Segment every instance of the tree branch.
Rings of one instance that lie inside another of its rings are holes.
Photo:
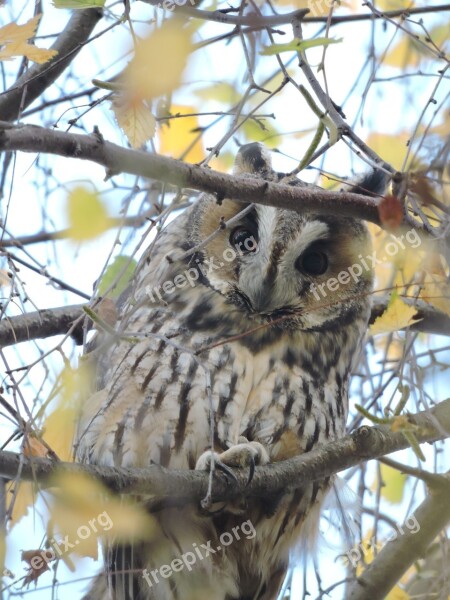
[[[309,187],[299,187],[268,182],[255,177],[230,175],[170,158],[135,150],[127,149],[106,141],[99,134],[87,135],[67,133],[31,125],[13,125],[0,121],[0,150],[10,151],[19,150],[26,152],[40,152],[92,161],[105,167],[111,176],[123,172],[165,182],[181,187],[189,187],[213,194],[220,198],[230,197],[238,201],[247,203],[251,202],[299,211],[312,211],[323,214],[345,215],[366,220],[381,226],[378,211],[378,198],[347,192],[335,192]]]
[[[28,106],[36,99],[53,83],[72,61],[89,37],[94,28],[102,16],[102,11],[98,9],[74,10],[67,25],[50,48],[59,52],[56,56],[45,64],[35,64],[31,67],[14,83],[12,87],[0,96],[0,115],[3,120],[10,121],[17,119],[24,108]]]
[[[18,316],[4,318],[0,323],[0,347],[4,347],[35,339],[46,338],[57,335],[66,334],[76,320],[85,315],[82,309],[83,305],[79,304],[65,307],[46,309],[25,314]]]
[[[368,565],[361,575],[355,581],[348,591],[346,598],[350,600],[383,600],[396,583],[413,563],[424,555],[425,551],[435,538],[446,526],[450,519],[450,511],[449,492],[450,480],[447,476],[448,484],[441,489],[433,491],[417,509],[413,514],[420,528],[415,532],[408,527],[402,528],[403,533],[385,545],[372,563]]]
[[[82,304],[78,304],[27,313],[19,316],[7,317],[0,322],[0,348],[31,340],[66,334],[72,325],[74,321],[85,315]],[[417,308],[416,316],[422,320],[410,326],[411,330],[450,336],[450,317],[421,301],[411,301],[404,300]],[[374,301],[370,320],[370,324],[386,310],[388,303],[388,299],[378,299]],[[87,326],[92,327],[90,319]],[[82,337],[76,335],[77,339]]]
[[[220,472],[214,473],[212,501],[221,501],[239,497],[261,497],[288,492],[308,482],[319,480],[366,461],[409,447],[408,443],[401,431],[392,432],[388,426],[372,427],[363,426],[344,438],[321,446],[303,455],[274,464],[256,468],[252,481],[248,484],[248,470],[233,469],[237,481],[232,481]],[[209,476],[207,472],[191,470],[171,470],[155,465],[142,469],[128,469],[54,462],[48,459],[36,458],[31,459],[12,452],[0,452],[0,477],[11,479],[18,477],[24,480],[37,481],[44,487],[48,485],[57,468],[69,473],[84,472],[102,480],[107,487],[118,493],[150,494],[159,504],[166,499],[172,503],[174,499],[184,503],[190,501],[199,501],[207,495]],[[428,411],[409,416],[409,420],[415,428],[415,435],[419,443],[432,442],[450,437],[450,398]]]

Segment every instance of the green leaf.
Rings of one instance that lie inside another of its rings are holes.
[[[105,3],[105,0],[53,0],[53,4],[56,8],[73,9],[79,9],[94,8],[103,7]]]
[[[303,51],[309,48],[319,46],[328,46],[328,45],[342,42],[342,38],[335,39],[333,38],[322,38],[324,37],[307,40],[301,40],[295,39],[288,43],[284,44],[275,44],[266,47],[259,53],[262,55],[273,55],[285,52],[292,51],[298,52]]]
[[[127,288],[133,276],[137,264],[136,260],[124,255],[118,255],[114,260],[111,265],[108,266],[98,285],[98,293],[102,296],[106,295],[111,298],[118,298],[123,291]]]

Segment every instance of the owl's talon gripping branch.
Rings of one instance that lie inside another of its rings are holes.
[[[249,477],[247,482],[247,486],[253,478],[256,465],[263,465],[270,462],[269,456],[263,445],[258,442],[248,442],[247,440],[237,444],[220,454],[214,452],[214,467],[221,470],[228,476],[237,481],[233,471],[228,467],[241,468],[249,467]],[[209,449],[201,455],[198,460],[196,466],[196,470],[208,470],[211,466],[212,453]],[[246,438],[239,438],[242,440]]]

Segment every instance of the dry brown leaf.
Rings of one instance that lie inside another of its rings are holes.
[[[401,224],[403,220],[403,208],[401,203],[397,197],[393,195],[388,195],[382,198],[378,206],[378,213],[382,224],[390,231],[396,230]]]

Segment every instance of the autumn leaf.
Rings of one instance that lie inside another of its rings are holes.
[[[228,106],[237,103],[240,98],[236,87],[229,83],[224,81],[222,82],[215,82],[205,87],[196,89],[194,93],[202,102],[207,101],[208,102],[215,101]]]
[[[111,107],[113,111],[118,124],[126,136],[130,144],[134,148],[140,148],[148,141],[153,138],[156,128],[156,121],[150,109],[144,101],[138,98],[132,98],[126,93],[120,93],[114,97]]]
[[[408,144],[410,137],[410,133],[404,131],[400,131],[395,134],[373,133],[370,134],[367,139],[367,145],[371,148],[388,163],[398,170],[402,170],[402,167],[406,153]]]
[[[75,429],[81,404],[91,393],[93,375],[91,371],[91,365],[86,361],[82,361],[76,370],[67,365],[63,370],[60,377],[60,386],[58,402],[55,408],[42,423],[42,436],[44,440],[61,461],[73,461],[73,442],[75,434]]]
[[[11,23],[1,28],[0,29],[0,60],[8,60],[18,56],[22,56],[42,65],[58,54],[56,50],[43,49],[27,42],[34,37],[41,17],[41,15],[37,15],[21,26],[15,23]]]
[[[69,540],[71,551],[83,556],[89,556],[96,559],[98,550],[98,537],[119,543],[124,543],[151,538],[156,528],[154,520],[141,506],[126,498],[115,497],[98,481],[93,479],[84,473],[75,473],[57,472],[52,480],[55,488],[50,509],[52,525],[55,530],[54,539],[57,540],[59,535]]]
[[[48,457],[49,452],[47,447],[33,434],[28,434],[24,442],[23,448],[23,452],[24,456],[29,457],[39,457],[44,458]]]
[[[448,41],[449,33],[449,25],[438,25],[430,30],[428,38],[434,43],[430,46],[417,40],[413,34],[402,33],[401,38],[383,59],[383,64],[401,69],[408,67],[418,67],[423,60],[433,58],[434,45],[443,49],[444,44]]]
[[[295,9],[302,9],[306,8],[310,10],[309,16],[324,16],[328,15],[331,9],[331,0],[326,1],[322,0],[296,0],[295,5]],[[337,2],[334,6],[333,14],[342,7],[348,8],[353,12],[355,12],[359,6],[359,3],[354,0],[341,0],[337,5]],[[290,6],[293,4],[292,0],[276,0],[276,4],[280,6]]]
[[[106,231],[110,225],[110,221],[106,209],[97,192],[78,186],[71,190],[67,198],[66,211],[69,223],[69,238],[77,242],[89,240],[97,237]]]
[[[376,335],[382,333],[387,333],[394,332],[409,326],[417,321],[415,316],[417,312],[416,309],[404,303],[397,295],[393,294],[393,300],[389,302],[389,305],[382,315],[378,317],[370,327],[370,331],[371,335]]]
[[[381,489],[381,495],[391,503],[398,504],[402,501],[407,477],[399,471],[384,464],[380,464],[381,474],[381,478],[385,485]],[[377,489],[379,483],[374,483],[373,490]]]
[[[7,505],[8,512],[11,516],[9,523],[11,527],[15,526],[22,518],[28,514],[28,510],[34,503],[36,499],[36,493],[34,484],[30,482],[17,482],[13,481],[7,483],[6,487],[8,500]],[[10,509],[14,498],[12,513]],[[15,490],[16,492],[14,497]]]
[[[197,116],[181,116],[162,122],[158,135],[160,143],[159,150],[161,154],[175,158],[183,158],[186,162],[197,163],[204,159],[204,153],[202,141],[199,135],[199,125]],[[170,114],[174,116],[178,115],[189,114],[197,112],[196,107],[185,105],[174,105],[170,107]]]
[[[20,559],[28,564],[28,571],[24,578],[23,585],[26,586],[33,582],[36,582],[42,574],[49,570],[46,553],[46,550],[37,549],[33,550],[22,551]]]
[[[397,197],[393,195],[388,195],[383,197],[378,205],[378,212],[381,224],[390,231],[398,229],[403,220],[403,206]]]
[[[146,39],[138,40],[133,58],[127,67],[122,76],[127,92],[134,99],[152,99],[173,91],[180,85],[183,72],[186,66],[188,57],[193,48],[190,29],[177,18],[173,18],[169,21],[165,21],[163,26],[154,30]]]
[[[426,281],[421,288],[420,297],[432,306],[450,316],[450,285],[445,275],[429,274]]]

